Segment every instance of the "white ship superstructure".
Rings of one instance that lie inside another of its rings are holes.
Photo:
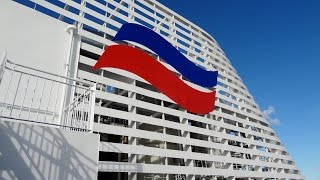
[[[58,120],[49,123],[57,123],[62,127],[74,126],[84,133],[98,134],[100,138],[98,145],[98,179],[127,179],[131,180],[164,179],[175,180],[192,179],[241,180],[304,179],[287,150],[283,145],[268,122],[222,49],[214,38],[204,30],[158,2],[150,0],[23,0],[11,1],[5,0],[6,3],[10,3],[37,14],[66,27],[72,25],[69,35],[71,34],[71,46],[66,47],[68,57],[72,63],[66,63],[70,71],[61,72],[59,76],[49,77],[45,75],[50,81],[34,91],[30,90],[29,95],[56,96],[52,99],[64,102],[55,106],[59,107],[44,106],[42,110],[54,109],[51,115],[47,113],[42,114],[31,108],[3,108],[9,105],[2,106],[3,110],[3,117],[15,119],[46,122],[50,118]],[[108,46],[116,44],[112,39],[123,24],[128,22],[140,24],[149,28],[162,36],[195,64],[209,71],[219,71],[218,84],[215,88],[207,89],[197,86],[186,79],[156,54],[139,44],[131,42],[121,42],[127,45],[142,49],[160,62],[173,72],[190,86],[203,91],[216,90],[215,110],[205,115],[196,115],[182,108],[142,78],[129,72],[117,69],[107,69],[93,70],[92,67]],[[4,57],[9,70],[29,72],[30,68],[24,71],[14,64],[19,58],[8,60]],[[39,98],[39,106],[46,103],[51,104],[50,98]],[[54,90],[46,86],[52,81],[62,85],[53,86]],[[28,82],[28,75],[23,76],[24,82]],[[43,47],[52,42],[43,41]],[[72,102],[63,98],[72,96]],[[55,39],[54,34],[48,34],[51,38]],[[76,124],[80,118],[82,125]],[[29,58],[22,61],[27,64]],[[20,29],[20,33],[24,33],[24,29]],[[41,95],[41,87],[45,94]],[[5,36],[15,36],[13,33]],[[68,108],[63,108],[66,103]],[[44,63],[47,57],[43,57]]]

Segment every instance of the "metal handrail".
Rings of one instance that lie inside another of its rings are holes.
[[[47,74],[61,78],[68,80],[74,81],[76,82],[80,82],[90,87],[94,85],[94,84],[88,82],[80,79],[75,79],[63,76],[53,73],[47,72],[37,69],[27,66],[19,64],[13,62],[8,59],[6,59],[3,64],[5,65],[3,65],[6,69],[6,63],[11,63],[13,65],[21,67],[32,70],[46,74]]]
[[[4,57],[4,61],[1,65],[0,74],[0,89],[3,93],[0,92],[0,118],[37,123],[56,127],[60,127],[78,131],[92,131],[94,114],[96,84],[90,83],[83,80],[70,78],[12,62]]]

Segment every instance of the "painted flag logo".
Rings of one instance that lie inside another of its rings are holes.
[[[193,113],[200,114],[205,114],[213,111],[214,107],[216,91],[206,92],[200,91],[191,87],[185,83],[178,77],[159,62],[145,52],[137,48],[123,45],[113,45],[106,48],[105,52],[101,56],[93,68],[116,68],[128,71],[137,75],[144,79],[172,100],[185,109]],[[158,55],[190,81],[203,87],[211,87],[216,86],[218,73],[217,71],[207,71],[195,65],[194,63],[190,61],[172,45],[161,36],[156,33],[152,30],[140,25],[131,23],[128,23],[123,25],[113,39],[115,41],[121,41],[125,40],[138,43],[148,48]]]

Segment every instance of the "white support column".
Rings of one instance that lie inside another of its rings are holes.
[[[164,145],[163,149],[167,149],[167,142],[166,141],[162,142],[165,143],[162,145]],[[167,134],[167,129],[165,126],[163,129],[163,134]],[[165,159],[165,165],[168,165],[168,157],[164,157]]]
[[[130,97],[130,102],[128,107],[129,112],[136,114],[136,106],[134,106],[133,101],[135,98],[136,100],[136,93],[134,92],[130,92],[129,90],[128,95],[129,99]],[[131,163],[136,163],[137,161],[137,155],[135,154],[128,154],[128,162]],[[128,137],[128,142],[130,145],[135,146],[137,145],[137,139],[138,138],[130,136],[132,137]],[[129,128],[137,129],[138,123],[138,122],[130,120],[129,119],[128,124]],[[128,175],[128,180],[137,180],[137,173],[135,172],[129,172]],[[135,81],[134,80],[133,85],[135,85]]]
[[[69,46],[69,50],[67,58],[68,63],[64,65],[67,69],[66,73],[64,76],[69,78],[71,79],[75,79],[77,78],[78,64],[80,52],[81,38],[78,33],[77,27],[74,25],[70,25],[66,28],[66,32],[70,34]],[[60,124],[62,124],[64,119],[64,108],[68,106],[72,101],[74,97],[75,87],[76,82],[72,80],[66,80],[66,82],[67,86],[65,87],[64,94],[63,93],[64,100],[61,107],[59,115],[60,115],[59,120],[60,118]]]
[[[81,38],[79,34],[78,35],[78,30],[76,26],[74,25],[69,25],[66,30],[70,35],[69,48],[68,61],[68,65],[67,63],[68,68],[67,77],[76,79],[77,75],[78,65],[80,48],[81,42]]]

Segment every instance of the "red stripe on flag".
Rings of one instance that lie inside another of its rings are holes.
[[[121,45],[114,45],[108,47],[95,65],[93,69],[108,67],[113,68],[117,68],[131,72],[139,76],[147,81],[155,87],[160,91],[178,104],[185,109],[191,112],[198,114],[205,114],[210,112],[214,110],[215,95],[216,91],[210,92],[203,92],[195,89],[191,87],[178,78],[174,73],[169,70],[159,62],[147,54],[143,51],[132,47]]]

